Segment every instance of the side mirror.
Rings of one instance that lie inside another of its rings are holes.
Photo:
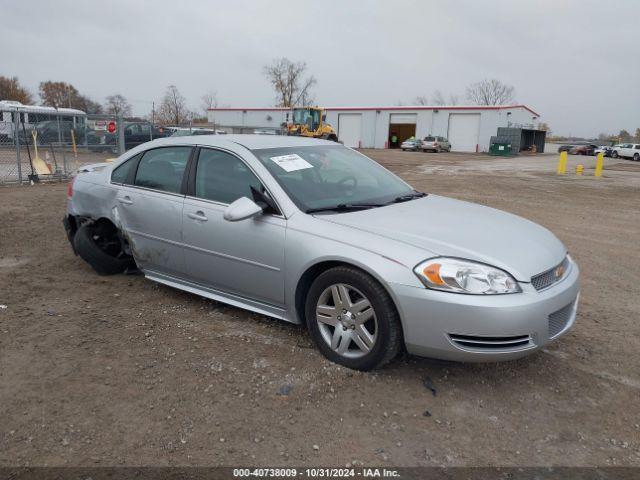
[[[223,218],[228,221],[235,222],[251,218],[263,212],[263,209],[253,201],[246,197],[241,197],[226,207],[223,213]]]

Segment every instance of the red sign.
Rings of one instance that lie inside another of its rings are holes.
[[[115,133],[116,129],[116,122],[112,121],[110,121],[107,126],[107,131],[110,133]]]

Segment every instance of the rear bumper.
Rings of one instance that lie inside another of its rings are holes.
[[[63,216],[62,222],[68,239],[75,254],[78,255],[75,249],[74,240],[75,234],[77,230],[77,225],[74,217],[70,215]]]
[[[509,360],[522,357],[536,351],[565,334],[572,326],[576,317],[579,293],[579,269],[573,262],[567,276],[551,288],[537,292],[529,282],[520,284],[524,292],[516,294],[484,296],[455,294],[396,284],[391,286],[402,320],[406,348],[410,354],[450,360],[479,362]]]

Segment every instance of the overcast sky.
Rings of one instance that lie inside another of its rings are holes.
[[[108,94],[121,93],[129,99],[138,115],[148,114],[152,101],[159,102],[167,85],[176,84],[194,110],[199,110],[202,94],[216,90],[221,103],[228,106],[271,106],[275,96],[262,72],[263,66],[280,56],[305,61],[318,82],[314,92],[317,103],[326,106],[374,106],[410,104],[417,95],[431,96],[435,90],[464,97],[465,86],[483,78],[496,78],[516,87],[516,100],[536,110],[556,134],[591,135],[640,128],[640,0],[432,1],[243,1],[231,0],[219,1],[50,1],[0,0],[0,75],[16,76],[35,93],[40,80],[69,81],[82,93],[102,102]]]

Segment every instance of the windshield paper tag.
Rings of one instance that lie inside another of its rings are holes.
[[[287,172],[291,172],[311,168],[314,166],[308,162],[298,155],[296,154],[287,155],[272,157],[269,158]]]

